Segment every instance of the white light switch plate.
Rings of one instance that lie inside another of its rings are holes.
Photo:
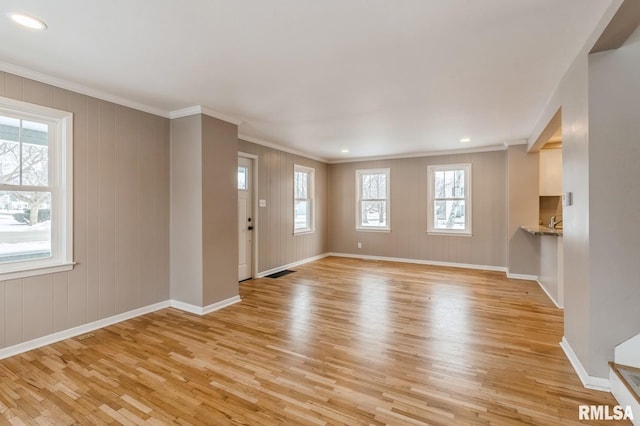
[[[266,207],[267,205],[266,200],[261,199],[260,201],[259,199],[259,207]]]

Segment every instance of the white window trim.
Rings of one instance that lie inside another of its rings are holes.
[[[293,211],[294,215],[293,226],[293,235],[300,235],[311,234],[315,232],[315,168],[294,164],[293,195]],[[310,221],[309,219],[310,227],[295,229],[295,203],[297,199],[295,197],[295,172],[304,172],[309,174],[309,181],[308,194]]]
[[[427,234],[433,235],[472,236],[472,163],[463,163],[461,164],[429,165],[427,168],[428,173],[427,216]],[[443,230],[434,228],[434,202],[435,196],[434,179],[436,171],[451,170],[454,169],[465,169],[465,230]]]
[[[380,168],[378,169],[366,169],[356,170],[355,177],[355,187],[356,191],[355,209],[356,231],[373,232],[391,232],[391,220],[390,212],[391,208],[390,191],[391,184],[390,179],[390,168]],[[362,202],[361,193],[362,189],[360,185],[361,181],[361,176],[368,174],[386,174],[386,210],[387,226],[362,226],[361,220]]]
[[[74,264],[73,257],[73,113],[3,97],[0,97],[0,111],[9,114],[15,114],[56,123],[56,135],[57,143],[51,147],[55,160],[51,163],[54,167],[50,172],[50,185],[52,196],[52,205],[57,205],[52,225],[52,257],[47,259],[25,260],[0,264],[0,281],[71,270]],[[14,191],[15,187],[8,185],[0,185],[1,190]]]

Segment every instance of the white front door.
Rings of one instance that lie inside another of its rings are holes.
[[[252,217],[252,199],[253,201],[252,193],[253,173],[252,160],[244,157],[238,157],[238,216],[239,238],[239,281],[252,278],[252,245],[253,229],[254,225]]]

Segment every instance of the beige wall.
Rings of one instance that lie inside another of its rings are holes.
[[[507,266],[507,199],[506,194],[507,160],[505,151],[490,152],[338,164],[332,164],[329,170],[330,204],[330,248],[332,252],[480,265],[502,267]],[[427,165],[462,163],[472,162],[473,214],[473,237],[427,235]],[[370,168],[390,168],[391,232],[364,232],[355,230],[355,170]],[[357,242],[362,242],[362,249],[357,248]]]
[[[202,193],[202,244],[203,266],[203,307],[238,295],[238,214],[237,171],[238,133],[237,126],[203,114],[202,119]]]
[[[259,181],[258,198],[267,201],[267,207],[258,209],[258,252],[259,258],[258,273],[329,252],[328,237],[328,168],[327,164],[242,140],[238,140],[238,151],[258,156],[258,177]],[[315,191],[316,195],[315,222],[315,233],[293,236],[293,174],[294,164],[315,168]]]
[[[203,299],[202,288],[203,283],[202,226],[202,149],[201,142],[202,134],[201,115],[193,115],[172,120],[170,125],[171,163],[171,266],[170,270],[171,278],[171,298],[179,301],[197,306],[203,306]]]
[[[0,95],[28,102],[74,112],[74,259],[78,263],[73,271],[0,282],[0,347],[6,347],[165,300],[169,298],[169,120],[6,73],[0,72]]]
[[[528,154],[526,145],[509,146],[507,154],[508,170],[508,270],[510,274],[515,274],[537,276],[540,247],[540,238],[520,229],[521,225],[535,226],[538,222],[539,201],[538,190],[539,178],[538,153]]]
[[[190,116],[171,120],[171,296],[174,300],[202,308],[238,296],[237,176],[237,126],[202,114]]]
[[[640,29],[618,50],[589,55],[589,195],[590,237],[589,254],[590,258],[591,312],[590,348],[591,374],[605,377],[608,373],[607,361],[613,360],[614,346],[640,333],[640,264],[637,259],[640,248],[640,228],[637,215],[640,211],[640,141]]]

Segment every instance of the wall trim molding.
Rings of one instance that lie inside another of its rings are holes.
[[[503,151],[507,149],[509,145],[518,145],[523,144],[520,140],[512,142],[506,142],[500,145],[495,145],[471,148],[463,149],[446,150],[422,152],[409,154],[403,154],[383,156],[366,157],[362,157],[346,159],[340,159],[327,161],[328,164],[333,164],[352,163],[373,161],[392,160],[439,156],[450,155]]]
[[[170,307],[170,301],[163,301],[106,318],[54,333],[25,342],[14,345],[0,350],[0,359],[4,359],[13,356],[67,339],[71,338],[127,320],[163,309]]]
[[[55,77],[39,72],[5,62],[0,60],[0,70],[21,77],[29,79],[84,95],[130,108],[166,118],[169,118],[169,114],[165,110],[134,101],[103,91],[92,88],[60,78]]]
[[[201,307],[176,300],[170,300],[169,303],[170,307],[174,308],[190,313],[202,316],[221,309],[239,302],[241,302],[240,296],[233,296],[233,297],[214,303],[204,307]]]
[[[521,280],[536,281],[538,280],[538,276],[534,275],[520,274],[516,274],[508,272],[506,274],[507,278],[512,279]]]
[[[72,338],[131,319],[163,309],[170,308],[174,308],[201,316],[221,309],[241,301],[240,296],[235,296],[212,304],[204,307],[199,307],[174,300],[168,300],[156,303],[92,322],[57,332],[1,349],[0,350],[0,360],[10,357],[64,340]]]
[[[291,148],[272,142],[262,139],[254,137],[241,133],[239,133],[237,138],[245,141],[277,150],[295,155],[309,159],[315,160],[327,164],[331,163],[325,158],[318,157],[307,153]]]
[[[489,271],[507,272],[507,268],[498,266],[470,264],[449,262],[435,261],[417,259],[401,258],[378,256],[353,254],[347,253],[338,253],[332,252],[328,254],[332,256],[349,258],[395,262],[417,264],[436,266],[452,267],[468,269],[473,269]]]
[[[260,272],[256,275],[256,278],[262,278],[268,275],[275,273],[280,272],[287,269],[302,265],[307,263],[325,258],[332,255],[331,253],[325,253],[315,256],[314,256],[294,262],[264,271]]]
[[[567,340],[564,335],[560,344],[561,347],[585,388],[607,392],[611,392],[611,384],[609,379],[590,376],[583,366]]]
[[[174,119],[200,114],[206,115],[232,124],[239,125],[243,122],[243,120],[229,115],[218,112],[206,107],[201,105],[189,107],[169,112],[167,116],[171,119]]]
[[[547,296],[554,304],[558,309],[564,309],[563,307],[559,305],[557,301],[555,300],[544,286],[539,280],[540,279],[536,279],[536,281],[540,287],[544,292]]]

